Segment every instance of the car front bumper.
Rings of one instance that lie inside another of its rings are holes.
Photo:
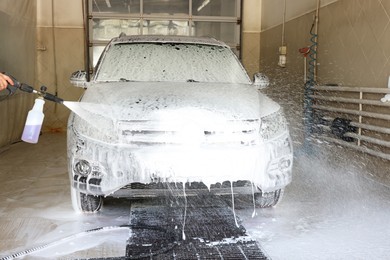
[[[133,183],[149,184],[154,183],[182,183],[201,182],[209,189],[219,183],[230,181],[231,183],[244,180],[249,182],[259,189],[265,192],[283,188],[291,182],[293,157],[291,140],[287,131],[283,133],[276,138],[253,145],[204,145],[200,146],[194,145],[166,145],[134,146],[119,144],[110,144],[89,140],[84,137],[80,138],[72,131],[68,131],[68,157],[70,178],[72,187],[84,193],[104,196],[125,194],[129,196],[139,194],[129,189],[129,185]],[[86,165],[88,174],[80,171],[80,162]],[[121,189],[129,192],[120,192]]]

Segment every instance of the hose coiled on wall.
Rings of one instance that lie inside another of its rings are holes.
[[[314,94],[313,89],[316,84],[316,74],[317,52],[317,44],[318,46],[317,40],[318,34],[314,30],[317,20],[317,14],[314,18],[310,31],[310,42],[312,43],[309,48],[310,49],[309,60],[308,65],[309,63],[308,74],[308,79],[304,87],[304,114],[305,136],[305,144],[307,144],[308,139],[313,132],[313,110],[312,105],[313,107],[313,101],[311,96]]]
[[[310,50],[309,56],[309,60],[308,65],[309,63],[308,73],[309,71],[308,80],[309,86],[314,86],[316,83],[315,75],[316,71],[317,53],[317,47],[318,43],[317,42],[318,34],[314,32],[313,31],[317,17],[315,17],[312,25],[310,31],[311,39],[310,37],[310,42],[312,43],[309,48]]]

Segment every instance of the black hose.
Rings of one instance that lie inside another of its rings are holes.
[[[125,228],[128,229],[157,230],[156,231],[167,233],[169,232],[167,230],[158,226],[142,225],[121,225],[117,226],[111,226],[95,228],[72,235],[69,236],[56,241],[34,247],[0,258],[0,260],[10,260],[26,256],[31,254],[56,245],[64,242],[68,240],[74,239],[80,236],[86,235],[91,233],[110,230],[121,229]],[[152,253],[149,252],[147,253],[134,256],[126,256],[116,258],[118,259],[139,259],[156,255],[172,250],[177,244],[174,240],[171,244],[170,242],[168,247]],[[172,239],[175,239],[175,236],[173,234]],[[111,257],[108,259],[116,259]]]

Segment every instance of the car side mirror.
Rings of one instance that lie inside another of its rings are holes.
[[[72,74],[70,78],[70,83],[75,86],[78,87],[86,88],[87,86],[87,72],[85,71],[80,71],[80,70],[73,73]]]
[[[269,78],[265,75],[262,73],[258,73],[260,72],[256,73],[255,73],[253,77],[253,84],[258,90],[266,88],[269,86]]]

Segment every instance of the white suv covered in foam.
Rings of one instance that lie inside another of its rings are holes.
[[[291,182],[292,160],[292,146],[285,118],[280,106],[258,90],[268,85],[262,74],[256,74],[252,83],[236,56],[226,44],[209,38],[158,36],[120,36],[109,43],[103,52],[90,82],[85,82],[85,73],[77,72],[71,79],[72,83],[88,88],[79,102],[68,106],[73,110],[68,123],[68,156],[73,206],[77,210],[91,212],[99,210],[104,196],[124,197],[156,196],[173,191],[172,187],[188,194],[192,191],[204,190],[216,194],[245,193],[254,194],[259,207],[273,206],[278,202],[285,186]]]

